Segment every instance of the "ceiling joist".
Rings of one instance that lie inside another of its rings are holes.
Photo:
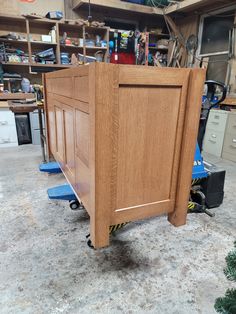
[[[212,0],[191,0],[175,1],[179,2],[170,6],[163,10],[162,8],[153,7],[137,4],[127,2],[118,0],[91,0],[91,5],[95,7],[100,7],[100,8],[130,12],[136,13],[137,14],[158,15],[160,16],[166,14],[170,14],[176,12],[187,12],[202,9],[207,6],[212,5]],[[72,0],[73,10],[78,10],[85,7],[89,5],[89,0]],[[226,0],[214,0],[214,7],[236,3],[236,1]]]
[[[130,3],[124,1],[116,0],[91,0],[91,5],[93,6],[97,6],[106,8],[111,9],[121,10],[138,13],[142,14],[157,15],[163,15],[163,10],[161,9],[143,5]],[[83,6],[88,5],[89,1],[87,0],[73,0],[73,10],[77,10]]]

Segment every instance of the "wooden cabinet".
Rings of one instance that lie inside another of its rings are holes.
[[[46,85],[46,105],[48,129],[49,149],[60,165],[67,179],[90,215],[91,235],[92,244],[96,247],[102,247],[109,244],[109,225],[136,220],[167,213],[169,217],[169,221],[176,226],[185,225],[191,181],[191,177],[201,104],[201,99],[205,75],[205,71],[201,69],[179,69],[169,68],[161,69],[148,67],[119,65],[100,63],[95,63],[90,65],[46,74],[45,79]]]

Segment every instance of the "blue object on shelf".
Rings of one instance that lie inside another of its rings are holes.
[[[145,1],[143,0],[123,0],[123,1],[132,3],[139,4],[143,5]]]
[[[50,11],[46,14],[46,18],[57,20],[59,20],[63,18],[63,12],[61,11]]]
[[[61,64],[66,64],[66,65],[70,64],[70,60],[69,53],[63,52],[60,54],[61,60]]]
[[[206,178],[208,176],[208,172],[205,170],[202,156],[201,155],[200,150],[198,145],[197,143],[195,154],[194,160],[194,164],[192,174],[192,179],[199,179]]]
[[[47,191],[49,199],[58,200],[69,200],[67,201],[77,200],[76,196],[73,191],[70,185],[68,184],[64,184],[62,185],[51,188],[50,187]]]
[[[48,162],[50,163],[46,163],[40,164],[39,169],[41,172],[54,173],[61,173],[62,171],[58,163],[56,162]]]

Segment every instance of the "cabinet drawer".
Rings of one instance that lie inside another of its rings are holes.
[[[14,113],[7,109],[0,109],[0,126],[16,125],[15,124],[15,118]]]
[[[211,110],[209,116],[209,118],[207,124],[207,129],[213,130],[215,131],[224,132],[226,126],[228,114],[228,112],[221,110]]]
[[[0,144],[17,143],[18,143],[17,138],[16,127],[14,126],[10,126],[6,127],[0,127]]]
[[[206,130],[204,141],[203,148],[204,151],[213,155],[220,157],[221,155],[223,145],[224,137],[224,132],[219,132],[212,130],[208,130],[210,129]]]
[[[226,132],[231,134],[235,134],[235,138],[236,136],[236,114],[234,114],[230,113],[228,117],[228,120]]]
[[[235,154],[236,156],[236,135],[228,133],[227,133],[224,140],[223,151],[226,152],[233,154]]]

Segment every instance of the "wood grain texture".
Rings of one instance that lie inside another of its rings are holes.
[[[121,87],[119,90],[119,112],[118,153],[117,160],[118,164],[117,175],[117,199],[116,208],[118,209],[169,199],[171,190],[171,182],[176,133],[178,120],[179,102],[181,92],[181,88],[162,88],[132,87]]]
[[[201,103],[201,98],[205,75],[205,71],[201,69],[159,69],[147,67],[135,66],[114,65],[102,63],[95,63],[88,66],[46,74],[47,94],[47,103],[50,149],[60,163],[65,175],[73,187],[77,196],[84,204],[90,216],[90,232],[93,245],[97,248],[107,246],[109,242],[109,225],[160,215],[164,213],[169,214],[169,221],[177,226],[185,223],[191,181],[191,177]],[[62,92],[54,85],[70,79],[74,84],[72,89]]]
[[[176,226],[180,226],[186,223],[188,200],[189,202],[189,194],[192,178],[192,171],[197,140],[198,126],[199,126],[198,122],[200,118],[202,95],[206,73],[205,70],[195,69],[191,70],[188,88],[187,99],[185,114],[185,119],[182,139],[181,150],[181,157],[178,169],[178,182],[176,194],[175,209],[173,213],[169,214],[168,218],[171,223]]]
[[[71,184],[74,185],[75,183],[75,143],[74,122],[74,111],[71,107],[67,106],[63,106],[64,120],[64,128],[65,148],[65,171],[68,178]]]
[[[105,64],[96,64],[96,70],[95,83],[96,87],[95,102],[95,216],[94,222],[92,219],[91,232],[91,237],[94,247],[101,247],[109,245],[109,227],[111,223],[111,208],[112,200],[111,185],[112,163],[112,154],[113,140],[112,136],[113,122],[111,118],[114,106],[117,106],[117,94],[119,89],[118,80],[119,67],[114,65],[110,65],[103,63]]]

